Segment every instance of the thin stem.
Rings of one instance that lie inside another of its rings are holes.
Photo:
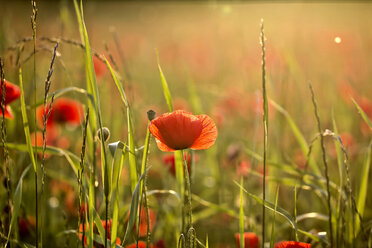
[[[264,26],[264,22],[262,18],[261,23],[261,35],[260,37],[262,53],[262,81],[263,113],[264,135],[264,140],[263,163],[263,180],[262,185],[263,199],[265,202],[266,198],[266,170],[267,150],[268,128],[268,105],[267,101],[266,82],[265,58],[265,43]],[[266,206],[262,205],[262,247],[264,247],[265,239],[265,207]]]
[[[182,153],[182,157],[183,161],[185,174],[186,186],[188,200],[189,212],[188,211],[189,217],[189,226],[187,229],[191,228],[192,226],[192,215],[191,190],[191,185],[190,180],[187,163],[185,159],[184,149],[180,152]]]
[[[36,100],[37,96],[36,91],[37,90],[36,83],[36,31],[36,19],[37,15],[36,0],[31,0],[32,10],[31,22],[33,34],[33,49],[34,53],[33,62],[33,71],[34,91],[34,102],[36,105]],[[36,248],[40,247],[39,246],[39,242],[38,238],[39,234],[38,207],[38,190],[37,183],[38,185],[37,178],[37,169],[35,172],[35,198],[36,202],[35,207],[36,207],[35,211],[36,219],[36,239],[35,244],[36,242]],[[35,128],[37,125],[36,121],[37,119],[36,108],[35,108],[34,112]],[[37,164],[37,149],[35,149],[35,164]],[[35,130],[35,138],[34,136],[36,142],[37,139],[37,133]]]
[[[108,233],[107,231],[109,227],[108,226],[108,209],[109,201],[108,197],[105,197],[105,201],[106,207],[105,205],[106,212],[105,219],[106,217],[105,224],[106,222],[105,235],[105,248],[107,248]]]
[[[330,247],[334,247],[333,244],[333,233],[332,218],[331,199],[331,195],[329,183],[328,165],[326,157],[326,154],[324,142],[324,138],[322,134],[322,131],[320,122],[320,118],[318,113],[317,104],[315,98],[314,92],[311,84],[309,84],[310,89],[312,97],[312,101],[314,106],[314,110],[316,119],[317,120],[318,130],[321,135],[320,136],[320,140],[322,152],[322,157],[324,165],[326,182],[327,194],[327,201],[329,217],[330,240]]]

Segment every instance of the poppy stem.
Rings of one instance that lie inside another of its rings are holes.
[[[189,226],[187,229],[193,228],[192,227],[192,215],[191,190],[191,185],[190,178],[188,170],[187,161],[186,163],[185,157],[184,150],[182,150],[182,157],[184,166],[185,176],[186,184],[186,188],[188,199],[188,205],[189,209],[188,213],[189,217]]]

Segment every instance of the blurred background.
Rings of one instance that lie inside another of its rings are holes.
[[[86,1],[84,5],[84,15],[92,48],[97,54],[108,57],[120,74],[133,111],[137,146],[143,145],[147,124],[146,113],[150,108],[161,114],[168,111],[162,91],[156,57],[158,50],[160,64],[167,79],[174,101],[175,109],[184,109],[197,114],[206,113],[216,121],[219,134],[215,147],[210,150],[197,152],[197,161],[193,177],[193,193],[212,202],[238,210],[238,189],[233,182],[243,175],[248,178],[246,188],[260,196],[259,180],[261,164],[244,150],[248,148],[258,153],[262,152],[261,72],[260,21],[264,20],[266,43],[266,71],[269,97],[286,109],[308,142],[316,135],[317,129],[308,83],[314,87],[323,127],[333,130],[332,115],[345,139],[352,163],[353,187],[358,187],[357,181],[371,135],[350,99],[354,97],[371,118],[372,114],[372,30],[372,4],[367,2],[290,3],[260,2],[219,2],[215,1],[195,2],[146,1],[142,2],[118,1]],[[37,65],[38,100],[43,98],[44,81],[48,70],[54,44],[45,38],[62,38],[52,79],[51,91],[73,86],[85,88],[83,51],[76,43],[80,38],[74,7],[71,1],[37,2],[37,32],[38,42]],[[0,55],[4,59],[6,79],[18,85],[17,51],[22,43],[23,49],[20,59],[24,72],[26,103],[32,101],[32,60],[29,56],[32,51],[32,33],[30,21],[31,5],[26,1],[2,1],[0,19]],[[96,58],[95,66],[103,113],[103,124],[111,130],[111,142],[127,139],[125,111],[116,88],[103,62]],[[304,168],[305,158],[284,116],[270,105],[269,144],[269,159]],[[205,209],[195,210],[200,238],[209,234],[211,247],[234,247],[234,234],[238,229],[238,220],[216,210]],[[153,204],[158,213],[158,223],[154,233],[155,239],[163,238],[174,248],[173,227],[178,225],[166,212],[175,208],[174,200],[157,199]],[[170,174],[163,164],[164,154],[158,151],[153,140],[150,158],[152,166],[149,178],[149,189],[175,188],[175,181],[164,180],[164,176]],[[62,141],[56,144],[79,155],[81,147],[81,129],[66,127],[61,132]],[[14,104],[15,119],[8,122],[8,141],[18,143],[25,142],[18,130],[23,130],[18,105]],[[53,189],[53,181],[72,181],[64,163],[61,159],[49,165],[51,189]],[[64,220],[55,219],[51,234],[76,226],[60,204],[51,215],[63,212]],[[278,204],[293,212],[293,185],[283,185]],[[253,219],[246,225],[248,230],[257,231],[261,206],[249,201],[247,215]],[[325,211],[322,203],[299,201],[299,212]],[[326,224],[311,220],[303,223],[305,230],[323,231]],[[335,152],[330,138],[327,149],[333,171],[338,171]],[[61,203],[68,198],[76,205],[75,193],[57,193],[51,190],[50,194],[58,195]],[[365,217],[371,219],[372,198],[368,196]],[[273,202],[277,182],[271,182],[268,197]],[[277,238],[293,238],[293,233],[282,232]],[[83,102],[80,95],[72,93],[67,97]],[[283,171],[273,169],[270,173],[275,179]],[[320,151],[317,146],[313,152],[320,164]],[[250,176],[249,170],[255,171],[257,176]],[[338,181],[337,172],[330,178]],[[128,194],[124,201],[130,202]]]

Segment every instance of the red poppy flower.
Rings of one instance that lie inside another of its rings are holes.
[[[170,154],[163,157],[163,161],[165,165],[169,168],[169,170],[174,177],[176,175],[175,162],[175,158],[174,154]],[[186,155],[185,153],[184,157],[187,163],[188,169],[189,174],[191,174],[191,156],[190,154]]]
[[[138,248],[146,248],[146,242],[142,241],[139,241],[138,244]],[[132,243],[134,244],[130,244],[129,246],[126,246],[126,248],[137,248],[137,243]],[[152,247],[151,243],[149,248],[153,248]]]
[[[21,93],[19,87],[5,80],[4,79],[5,95],[5,100],[4,117],[12,119],[13,117],[10,107],[6,105],[8,105],[9,104],[18,98],[19,98]],[[1,101],[3,92],[1,86],[0,87],[0,103]]]
[[[52,106],[51,112],[47,121],[47,126],[50,127],[57,123],[61,124],[65,124],[66,123],[74,125],[78,125],[81,123],[81,119],[82,109],[81,105],[75,101],[68,99],[64,98],[60,98],[53,103]],[[38,108],[38,117],[40,125],[43,126],[44,106]],[[48,111],[49,107],[47,107],[46,112]]]
[[[311,244],[301,242],[293,241],[282,241],[280,242],[275,244],[274,247],[275,248],[311,248]]]
[[[212,119],[206,115],[198,115],[196,116],[182,110],[177,110],[170,113],[166,113],[152,120],[149,128],[151,133],[154,135],[157,141],[158,148],[163,151],[172,151],[190,148],[196,150],[201,150],[210,148],[214,144],[217,137],[217,129]]]
[[[245,232],[244,235],[244,248],[258,248],[259,242],[258,236],[255,233],[251,232]],[[241,234],[237,233],[235,235],[237,247],[240,248],[240,235]]]

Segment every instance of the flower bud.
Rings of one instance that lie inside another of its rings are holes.
[[[106,127],[102,127],[103,136],[103,140],[104,142],[108,141],[108,140],[110,137],[110,130]],[[98,139],[102,141],[101,136],[101,129],[98,129],[96,135],[98,138]]]

